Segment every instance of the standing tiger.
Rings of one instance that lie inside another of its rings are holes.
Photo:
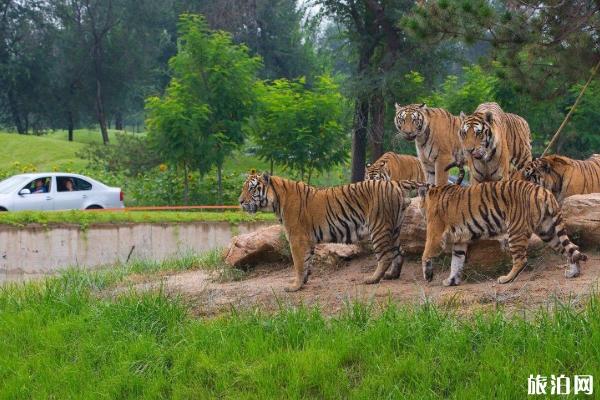
[[[438,108],[430,108],[423,104],[415,104],[404,106],[396,105],[395,124],[400,136],[407,140],[415,141],[417,153],[426,177],[426,182],[431,184],[444,185],[448,183],[448,166],[461,166],[465,163],[458,133],[461,126],[461,120],[444,109]]]
[[[512,259],[512,268],[508,275],[502,276],[498,279],[498,283],[508,283],[515,279],[526,265],[528,241],[533,232],[556,251],[567,256],[570,268],[564,273],[568,279],[580,274],[579,262],[588,259],[569,239],[565,230],[559,205],[550,191],[529,182],[514,180],[497,182],[486,182],[465,188],[458,185],[449,185],[438,187],[423,184],[413,183],[420,197],[420,205],[427,224],[427,234],[425,247],[422,258],[423,277],[430,282],[433,278],[432,257],[439,255],[446,244],[453,243],[453,250],[450,276],[442,282],[446,287],[460,284],[468,243],[478,239],[500,239],[504,233],[508,233],[508,246]]]
[[[413,156],[407,155],[401,155],[391,152],[386,152],[372,164],[367,164],[365,171],[365,180],[385,180],[389,181],[410,180],[424,182],[424,176],[419,159]]]
[[[402,188],[398,182],[388,181],[367,181],[326,189],[318,189],[302,183],[266,174],[259,175],[252,172],[246,179],[239,199],[241,206],[245,211],[253,213],[259,210],[271,210],[276,214],[284,227],[290,244],[295,272],[295,282],[285,291],[297,291],[307,282],[310,271],[310,260],[316,243],[353,243],[370,236],[378,263],[376,270],[366,283],[378,283],[390,266],[391,268],[385,279],[395,279],[399,277],[403,261],[400,245],[400,230],[405,208],[410,204],[410,199],[404,197]]]
[[[552,155],[539,158],[527,164],[520,173],[523,179],[533,182],[551,191],[560,204],[567,197],[578,194],[596,193],[600,192],[600,155],[596,154],[585,160],[575,160],[559,155]]]
[[[511,163],[519,170],[532,159],[530,129],[526,120],[515,114],[505,113],[497,103],[482,103],[477,108],[474,113],[468,116],[461,112],[460,117],[462,121],[459,135],[471,173],[473,183],[492,181],[509,180]]]

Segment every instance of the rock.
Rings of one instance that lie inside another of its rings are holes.
[[[349,245],[343,244],[330,243],[328,244],[320,244],[316,246],[312,261],[314,265],[319,265],[320,267],[336,269],[341,266],[343,262],[362,255],[370,253],[370,249],[366,248],[359,244],[353,244]]]
[[[289,258],[289,247],[284,235],[283,227],[278,224],[249,233],[234,237],[226,253],[225,260],[230,264],[236,266],[249,266],[263,262],[276,261]],[[569,237],[576,243],[582,246],[598,246],[600,242],[600,193],[596,194],[577,195],[566,198],[562,206],[562,211]],[[405,211],[405,218],[401,229],[402,247],[406,254],[420,256],[422,254],[426,240],[426,224],[419,208],[419,202],[418,198],[413,198],[410,205]],[[504,251],[498,241],[488,240],[480,240],[469,246],[467,263],[471,265],[497,265],[501,263],[510,263],[510,255]],[[316,247],[314,262],[336,267],[342,261],[368,253],[363,245],[323,244]],[[534,235],[530,241],[530,252],[536,248],[542,247],[543,243]],[[450,252],[452,248],[447,248],[446,253]]]
[[[289,254],[287,240],[285,239],[284,230],[281,225],[272,225],[249,233],[236,236],[233,237],[229,246],[225,253],[225,261],[229,264],[236,267],[243,267],[255,265],[259,263],[278,261],[286,258],[286,254]]]
[[[597,247],[600,243],[600,193],[577,195],[571,196],[565,199],[562,205],[562,211],[568,235],[573,242],[585,248],[590,246]]]

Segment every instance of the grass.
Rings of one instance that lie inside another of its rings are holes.
[[[0,288],[0,383],[0,398],[249,398],[253,399],[272,398],[364,399],[379,398],[437,399],[525,398],[528,375],[585,374],[600,376],[600,308],[594,297],[584,309],[578,310],[558,304],[554,311],[540,310],[535,319],[508,317],[499,312],[460,317],[428,304],[413,307],[390,304],[378,308],[372,305],[352,304],[334,318],[325,317],[318,309],[282,307],[278,313],[238,312],[212,319],[199,319],[192,317],[184,301],[160,291],[140,294],[130,290],[111,298],[96,294],[119,279],[97,273],[71,271],[39,283],[13,284]]]
[[[77,224],[84,228],[90,225],[96,224],[141,223],[177,223],[200,222],[228,222],[234,224],[244,222],[277,221],[273,213],[264,213],[250,214],[240,211],[210,212],[187,212],[165,211],[91,211],[71,210],[69,211],[54,211],[50,212],[38,211],[0,212],[0,225],[23,226],[30,224],[50,225],[55,224]]]
[[[57,168],[68,169],[75,171],[80,170],[85,167],[86,161],[78,157],[76,153],[82,150],[86,145],[76,142],[69,142],[46,136],[20,135],[16,134],[0,133],[0,142],[3,144],[0,148],[0,169],[13,169],[16,162],[21,166],[33,165],[39,171],[52,171]]]

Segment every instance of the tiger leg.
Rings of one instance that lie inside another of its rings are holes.
[[[508,241],[509,249],[512,259],[512,270],[506,275],[498,277],[498,283],[503,284],[513,281],[524,268],[527,263],[527,249],[530,235],[522,232],[513,232],[509,229]]]
[[[438,186],[448,185],[448,180],[449,172],[445,169],[452,161],[452,159],[445,158],[437,158],[435,165],[435,179],[434,183]]]
[[[443,231],[436,229],[435,224],[427,224],[427,235],[425,247],[422,257],[422,266],[423,276],[426,281],[431,282],[433,279],[433,271],[432,258],[437,256],[441,253],[442,249],[442,237]]]
[[[579,261],[587,261],[587,256],[579,251],[579,247],[571,242],[567,235],[560,214],[553,217],[546,217],[538,230],[537,234],[543,241],[547,243],[557,252],[567,256],[569,267],[565,272],[565,276],[568,278],[573,278],[580,275],[580,270]]]
[[[311,255],[311,247],[308,241],[304,240],[292,240],[290,243],[291,250],[295,273],[294,281],[292,285],[285,288],[285,292],[294,292],[299,290],[308,279],[308,272],[311,268],[307,268],[305,274],[305,264]]]
[[[394,232],[395,237],[395,241],[394,245],[397,249],[397,253],[396,253],[392,262],[391,269],[384,275],[384,279],[398,279],[400,275],[404,259],[405,254],[400,245],[400,226],[398,226]]]
[[[451,265],[451,269],[449,277],[443,281],[443,286],[453,286],[461,284],[462,273],[466,257],[467,247],[468,247],[467,243],[456,243],[453,245],[453,249]]]
[[[376,227],[372,231],[372,243],[375,254],[378,261],[376,269],[372,276],[365,280],[365,284],[373,284],[379,282],[391,265],[397,262],[398,258],[402,261],[401,249],[397,246],[396,246],[389,229],[385,227]]]

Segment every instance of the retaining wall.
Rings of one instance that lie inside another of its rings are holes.
[[[132,259],[151,259],[160,260],[179,255],[186,252],[201,252],[228,245],[232,236],[249,232],[257,229],[262,226],[272,225],[274,222],[259,222],[232,224],[225,222],[196,222],[191,223],[137,224],[112,224],[92,225],[84,229],[77,225],[55,225],[46,227],[37,225],[31,225],[24,227],[0,226],[0,281],[8,279],[10,275],[21,274],[45,274],[70,266],[92,267],[126,261],[128,257]]]

